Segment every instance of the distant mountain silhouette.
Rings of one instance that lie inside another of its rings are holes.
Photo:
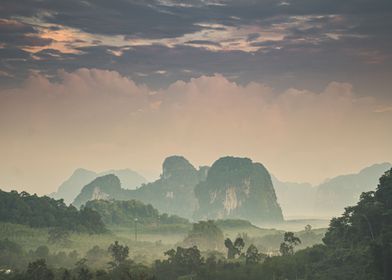
[[[125,188],[129,189],[133,189],[148,181],[145,178],[136,172],[129,169],[114,170],[110,170],[99,173],[78,167],[68,179],[61,184],[56,192],[48,195],[56,199],[64,199],[65,204],[70,204],[76,197],[81,191],[83,187],[95,179],[95,178],[109,174],[113,174],[117,176],[121,182],[121,185]]]
[[[367,167],[355,174],[341,175],[329,179],[317,186],[313,186],[308,183],[284,182],[273,176],[272,178],[279,204],[282,208],[285,217],[295,216],[298,217],[328,217],[340,215],[348,205],[355,205],[359,200],[360,193],[368,191],[374,190],[379,178],[386,170],[390,169],[392,165],[389,163],[381,163]]]
[[[162,173],[159,179],[152,183],[142,184],[137,190],[128,190],[121,188],[120,180],[109,179],[105,176],[98,178],[93,182],[85,186],[72,204],[79,207],[89,201],[98,198],[124,200],[136,199],[146,203],[151,204],[161,212],[177,215],[188,218],[192,217],[193,212],[196,206],[196,200],[193,192],[195,185],[205,178],[208,168],[202,166],[199,171],[182,156],[172,156],[165,159],[162,166]]]
[[[310,217],[316,215],[313,212],[315,198],[316,196],[317,188],[308,183],[285,182],[281,181],[274,176],[271,176],[277,197],[279,203],[282,209],[283,213],[285,217],[306,217]]]
[[[141,185],[137,190],[128,190],[121,188],[121,182],[113,175],[108,175],[97,178],[85,186],[72,204],[79,207],[92,200],[99,199],[114,200],[128,200],[135,199],[150,204],[161,212],[172,214],[187,218],[203,219],[210,218],[240,218],[259,223],[266,222],[279,222],[283,220],[282,212],[278,204],[269,173],[260,163],[253,163],[250,159],[229,157],[222,158],[215,162],[211,168],[204,166],[197,169],[187,160],[181,156],[172,156],[165,159],[162,166],[162,176],[154,182]]]
[[[364,168],[358,173],[339,176],[328,180],[318,186],[314,206],[315,212],[321,215],[331,215],[335,216],[340,215],[348,205],[354,205],[359,201],[360,193],[375,190],[379,179],[392,165],[389,163],[382,163],[380,164],[375,164],[369,167]]]

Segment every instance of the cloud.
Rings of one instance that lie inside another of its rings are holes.
[[[20,87],[0,91],[0,128],[2,135],[0,142],[0,152],[7,160],[0,164],[2,186],[22,186],[34,190],[51,191],[73,169],[81,166],[98,170],[120,167],[130,167],[139,170],[158,171],[163,157],[173,154],[183,154],[196,164],[211,164],[213,160],[224,155],[248,156],[267,165],[273,173],[285,179],[319,181],[326,177],[357,169],[367,164],[388,159],[391,149],[392,132],[386,128],[390,123],[392,116],[388,109],[378,114],[379,108],[389,108],[392,104],[384,104],[372,97],[363,97],[356,95],[350,83],[332,82],[320,92],[291,88],[281,92],[262,84],[253,82],[243,85],[237,84],[218,74],[191,79],[187,82],[177,81],[164,89],[154,90],[144,85],[138,84],[114,71],[94,69],[79,69],[73,72],[59,71],[57,81],[51,81],[41,74],[34,74]],[[24,178],[12,177],[15,169],[23,170]]]
[[[392,85],[390,77],[392,69],[392,43],[390,32],[392,26],[391,1],[386,0],[344,1],[309,1],[297,0],[287,1],[291,5],[279,5],[280,1],[205,1],[197,0],[183,1],[169,0],[127,1],[115,0],[110,2],[70,0],[65,3],[56,1],[3,0],[0,5],[0,58],[0,71],[11,75],[0,77],[0,87],[8,87],[18,85],[28,77],[30,71],[38,71],[49,77],[55,76],[58,69],[73,71],[82,67],[114,70],[139,82],[147,83],[150,87],[165,87],[179,79],[189,79],[218,72],[242,84],[254,81],[265,83],[283,90],[292,86],[320,91],[330,80],[344,80],[354,85],[358,94],[365,95],[371,92],[379,96],[388,96]],[[165,76],[156,72],[165,68]]]

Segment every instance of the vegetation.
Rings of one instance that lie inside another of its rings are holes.
[[[189,225],[189,221],[186,219],[175,215],[161,214],[150,204],[145,204],[136,200],[121,201],[107,200],[94,200],[86,202],[85,208],[89,208],[99,213],[101,216],[104,223],[109,226],[134,226],[135,218],[137,218],[137,222],[144,225]]]
[[[286,232],[284,235],[284,242],[281,243],[279,251],[280,251],[281,255],[285,256],[294,254],[294,247],[301,243],[301,240],[297,237],[295,236],[293,232]],[[308,228],[304,229],[307,230],[308,230]]]
[[[238,237],[234,242],[234,243],[228,238],[226,239],[224,243],[226,248],[227,248],[227,258],[230,259],[235,259],[236,256],[240,256],[241,254],[241,252],[245,245],[244,240],[240,237]]]
[[[134,190],[122,189],[120,181],[115,175],[111,174],[97,178],[83,188],[81,192],[75,199],[73,204],[79,207],[86,204],[88,200],[101,199],[129,200],[134,199],[154,205],[155,208],[162,212],[180,215],[187,218],[191,218],[195,207],[196,201],[193,192],[194,186],[202,179],[205,172],[205,168],[198,170],[189,163],[185,158],[178,156],[172,156],[165,159],[162,168],[162,174],[160,178],[154,182],[145,184]]]
[[[195,224],[189,234],[188,238],[207,235],[216,236],[226,246],[227,258],[222,256],[222,252],[211,250],[201,250],[196,246],[177,246],[173,249],[167,249],[163,255],[148,265],[140,264],[141,257],[132,254],[139,243],[128,244],[121,241],[110,242],[107,247],[93,246],[83,255],[75,251],[63,252],[65,251],[52,252],[47,246],[40,246],[33,250],[27,251],[15,241],[4,239],[0,241],[0,279],[13,280],[36,279],[50,280],[65,279],[89,279],[93,280],[108,279],[120,280],[127,279],[160,279],[231,280],[298,279],[325,280],[329,279],[344,280],[354,279],[363,280],[392,280],[392,242],[392,169],[380,178],[380,183],[376,191],[363,193],[357,206],[348,207],[341,217],[332,219],[324,239],[324,243],[296,251],[302,240],[300,236],[309,236],[315,233],[311,226],[306,226],[304,231],[296,234],[292,232],[280,233],[280,254],[265,254],[262,248],[252,242],[258,239],[242,234],[233,241],[229,238],[223,241],[223,233],[212,220]],[[53,236],[63,236],[54,230]],[[148,250],[148,243],[143,243],[144,249]]]
[[[83,209],[79,211],[73,206],[67,206],[61,199],[57,200],[47,197],[48,196],[39,197],[35,194],[31,195],[26,192],[19,193],[16,191],[7,192],[0,190],[0,221],[28,225],[32,227],[42,228],[45,227],[56,227],[72,231],[95,233],[101,233],[105,231],[105,227],[98,213],[88,208]]]
[[[200,222],[193,224],[192,230],[188,234],[188,235],[183,242],[185,246],[196,246],[203,250],[213,250],[218,251],[223,249],[222,244],[223,246],[223,242],[224,236],[222,230],[218,227],[216,225],[213,221],[200,221]]]

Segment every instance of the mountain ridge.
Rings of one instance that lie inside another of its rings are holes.
[[[111,169],[106,171],[100,172],[96,172],[83,168],[77,168],[58,188],[56,192],[49,194],[49,196],[58,199],[63,199],[66,204],[71,204],[81,191],[83,187],[97,178],[109,174],[115,174],[120,180],[124,188],[135,188],[148,181],[144,177],[135,171],[127,168],[123,169]]]

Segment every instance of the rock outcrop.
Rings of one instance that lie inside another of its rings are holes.
[[[94,200],[121,199],[126,191],[126,190],[122,189],[120,181],[118,177],[112,174],[108,174],[95,179],[90,183],[83,187],[81,192],[75,199],[72,204],[76,207],[79,207],[85,204],[87,201]]]
[[[97,179],[84,187],[81,193],[75,200],[73,204],[78,208],[89,200],[100,199],[105,199],[128,200],[134,199],[139,200],[145,203],[151,204],[161,212],[172,214],[187,218],[191,218],[196,206],[196,200],[193,192],[194,188],[207,173],[207,169],[203,168],[199,171],[182,156],[172,156],[165,159],[162,166],[162,173],[159,179],[154,182],[146,184],[142,184],[140,188],[133,190],[122,189],[119,179],[113,175],[109,177],[104,176]]]
[[[254,223],[259,224],[274,223],[283,221],[282,211],[277,201],[270,174],[262,164],[258,163],[253,163],[250,159],[246,158],[224,157],[216,161],[209,170],[206,180],[198,184],[195,189],[195,194],[198,201],[198,206],[194,216],[195,219],[223,219],[227,218],[246,219]]]
[[[145,185],[134,191],[128,193],[133,199],[137,199],[145,203],[150,203],[160,211],[171,214],[175,214],[187,218],[191,218],[196,205],[196,200],[193,191],[195,186],[200,182],[201,172],[194,167],[188,160],[181,156],[172,156],[165,159],[162,166],[162,173],[160,179],[154,182]],[[202,172],[205,172],[204,168]]]

